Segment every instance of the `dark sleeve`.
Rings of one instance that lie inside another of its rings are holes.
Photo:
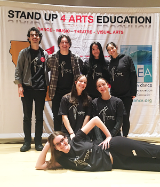
[[[116,120],[116,124],[112,130],[111,132],[110,132],[112,137],[116,136],[120,130],[121,126],[122,128],[123,117],[124,116],[120,117],[117,117]]]
[[[72,141],[76,142],[84,140],[86,140],[86,136],[88,136],[80,129],[79,129],[76,134],[74,138],[73,137]]]
[[[24,49],[20,51],[19,54],[16,67],[15,72],[15,79],[14,83],[17,84],[22,84],[23,82],[22,77],[24,65],[26,56],[24,54]]]
[[[79,61],[80,72],[82,73],[83,68],[84,64],[84,63],[80,57],[77,58],[79,58],[78,63]]]
[[[84,75],[88,75],[89,69],[89,61],[87,60],[83,63],[82,74]]]
[[[98,116],[97,115],[97,98],[93,100],[92,103],[92,117]]]
[[[89,104],[88,104],[86,112],[86,116],[89,115],[87,116],[92,116],[92,100],[89,96]]]
[[[123,103],[119,98],[116,106],[116,121],[115,125],[113,129],[110,133],[111,133],[112,137],[117,135],[118,131],[119,133],[121,126],[122,128],[123,117],[124,111],[124,107]]]
[[[62,97],[60,104],[58,115],[68,115],[69,107],[69,97],[68,99],[67,95],[66,95]]]
[[[107,80],[108,83],[110,83],[110,79],[109,68],[109,61],[107,60],[105,60],[105,65],[103,69],[103,77],[106,81]]]
[[[66,153],[62,153],[62,155],[56,160],[63,168],[68,169],[78,170],[78,168],[77,168],[75,163],[74,162],[70,160],[71,159],[64,154]]]
[[[131,57],[127,57],[129,58],[130,70],[130,79],[131,89],[130,90],[131,96],[136,96],[137,92],[137,76],[135,68],[133,61]]]

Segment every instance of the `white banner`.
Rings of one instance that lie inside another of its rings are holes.
[[[107,43],[112,41],[118,45],[118,49],[120,53],[124,53],[132,57],[137,71],[137,77],[138,81],[137,86],[138,91],[133,103],[130,117],[131,125],[129,136],[134,136],[159,137],[160,132],[159,123],[159,13],[150,13],[147,8],[142,10],[130,8],[120,11],[120,9],[91,8],[77,7],[51,6],[47,6],[28,4],[23,3],[23,7],[20,3],[13,6],[0,6],[0,12],[1,16],[0,23],[1,28],[0,33],[1,42],[0,59],[0,68],[1,72],[0,87],[1,90],[0,95],[0,137],[2,138],[23,137],[23,116],[21,100],[18,96],[17,86],[13,84],[15,67],[19,51],[29,45],[27,41],[27,30],[33,26],[38,28],[42,32],[43,36],[41,46],[44,49],[49,53],[51,53],[58,50],[57,39],[59,35],[66,34],[70,36],[72,41],[71,51],[80,55],[83,60],[89,57],[89,46],[93,41],[97,41],[101,43],[106,58],[109,59],[109,57],[105,47]],[[51,103],[46,101],[44,113],[44,133],[52,132],[53,128],[52,115],[50,107]],[[34,116],[32,130],[34,133]]]

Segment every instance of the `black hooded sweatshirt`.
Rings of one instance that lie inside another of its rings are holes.
[[[123,54],[119,54],[116,58],[111,57],[111,60],[109,66],[110,77],[111,91],[111,95],[118,97],[125,97],[132,96],[136,96],[137,90],[137,77],[135,67],[131,57],[127,56]]]

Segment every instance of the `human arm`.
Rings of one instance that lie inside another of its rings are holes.
[[[55,58],[54,60],[55,55],[52,54],[48,56],[46,63],[47,71],[49,72],[51,69],[51,64],[54,64]]]
[[[131,57],[128,57],[129,64],[130,68],[130,92],[133,100],[136,96],[137,92],[137,76],[135,68],[133,61]]]
[[[47,142],[44,147],[40,154],[36,163],[36,164],[35,168],[41,170],[43,170],[47,169],[47,165],[46,158],[47,153],[50,148],[50,146],[49,142]]]
[[[82,73],[83,68],[84,64],[84,63],[80,57],[79,58],[79,62],[80,72]]]
[[[18,58],[16,67],[15,72],[15,79],[14,83],[18,85],[18,93],[19,97],[24,97],[23,92],[24,92],[22,84],[22,77],[25,60],[25,56],[24,51],[23,49],[22,51],[20,51]]]
[[[24,93],[23,95],[24,90],[22,86],[22,84],[18,84],[18,91],[19,97],[24,97]]]
[[[83,75],[88,75],[89,71],[89,62],[90,61],[86,60],[83,65],[82,71],[81,71]]]
[[[75,136],[74,131],[72,128],[72,126],[69,120],[69,116],[73,114],[72,110],[69,110],[69,109],[71,106],[70,101],[69,103],[70,99],[70,94],[66,94],[68,95],[63,96],[60,103],[59,112],[59,113],[57,114],[62,116],[62,120],[64,125],[66,129],[70,135],[71,140],[74,136]]]
[[[120,117],[117,117],[116,119],[116,123],[114,127],[110,133],[111,133],[112,137],[116,136],[119,131],[120,133],[121,126],[122,128],[123,117],[124,116]]]
[[[87,134],[96,126],[100,128],[105,135],[106,137],[106,139],[100,144],[98,145],[102,145],[102,147],[103,149],[109,147],[109,143],[112,137],[106,126],[104,124],[100,119],[98,116],[93,117],[84,127],[83,126],[81,130],[86,134]]]
[[[25,61],[26,57],[25,53],[26,55],[25,48],[23,51],[22,49],[19,53],[17,63],[15,70],[15,79],[14,83],[17,84],[22,84],[22,78],[24,66]]]
[[[115,108],[116,113],[115,114],[115,125],[113,129],[112,129],[110,133],[111,133],[112,137],[116,136],[119,131],[120,133],[120,130],[122,126],[123,121],[124,109],[125,111],[123,103],[121,99],[115,97],[116,101],[114,102],[116,103]]]
[[[86,115],[82,126],[83,127],[89,122],[90,118],[91,117],[87,115],[87,117]]]
[[[109,66],[109,61],[105,59],[105,63],[102,71],[102,75],[105,80],[110,84],[110,79]]]
[[[49,152],[50,146],[49,142],[47,142],[44,147],[40,154],[36,163],[36,164],[35,168],[39,170],[43,170],[47,169],[48,165],[47,162],[49,161],[46,161],[46,157],[48,150]],[[56,162],[52,168],[55,169],[61,167],[61,165],[60,164]]]
[[[62,115],[62,120],[64,124],[65,127],[70,135],[71,140],[75,135],[73,130],[71,126],[67,115]]]
[[[84,119],[82,127],[86,125],[89,121],[92,115],[92,101],[91,97],[88,96],[88,107],[87,105],[85,114],[86,115]]]

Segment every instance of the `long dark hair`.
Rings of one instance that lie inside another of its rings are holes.
[[[48,169],[53,167],[57,159],[61,156],[62,152],[59,151],[55,149],[55,145],[53,144],[53,140],[54,140],[56,136],[61,135],[65,137],[65,134],[63,132],[59,131],[53,131],[53,133],[48,137],[48,141],[50,144],[51,154],[51,158],[49,162],[47,168],[48,166]]]
[[[83,77],[87,77],[85,75],[81,74],[77,76],[76,76],[75,80],[74,80],[71,92],[70,104],[71,102],[73,105],[78,104],[78,96],[76,86],[75,81],[78,81],[81,77],[85,76]],[[89,102],[89,97],[86,91],[87,90],[83,90],[81,96],[82,97],[83,105],[84,107],[88,106]]]
[[[99,61],[100,59],[100,64],[102,67],[102,69],[105,65],[105,60],[102,47],[100,43],[98,42],[93,42],[90,46],[90,51],[89,66],[89,74],[92,74],[93,68],[94,63],[93,63],[95,59],[93,54],[92,53],[92,47],[93,45],[97,45],[99,50],[100,50]]]

